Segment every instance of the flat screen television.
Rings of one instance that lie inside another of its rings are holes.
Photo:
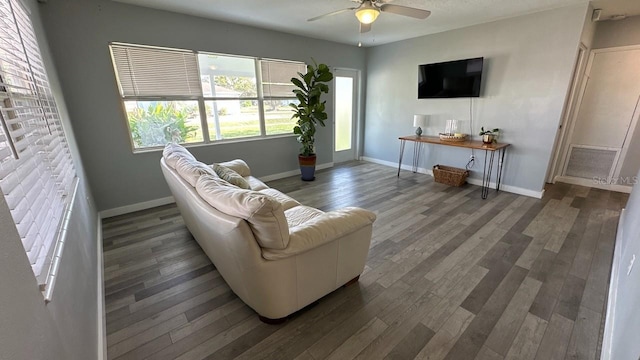
[[[430,64],[419,65],[418,92],[418,99],[437,98],[480,97],[481,80],[483,67],[483,57]]]

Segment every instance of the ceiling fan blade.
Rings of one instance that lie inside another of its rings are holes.
[[[384,4],[379,7],[382,12],[386,12],[393,13],[399,15],[411,17],[419,19],[426,19],[431,13],[430,11],[426,10],[408,7],[398,5],[390,4]]]
[[[365,33],[370,31],[371,29],[371,24],[366,24],[360,23],[360,33]]]
[[[357,7],[352,7],[354,8],[350,8],[338,10],[333,12],[322,15],[307,19],[308,22],[314,21],[327,17],[339,14],[347,11],[351,11],[357,9]]]

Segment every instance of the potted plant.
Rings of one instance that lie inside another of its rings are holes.
[[[292,78],[291,82],[298,88],[293,90],[299,102],[298,104],[292,103],[289,105],[295,110],[292,119],[297,119],[296,125],[293,130],[294,134],[298,135],[297,140],[302,146],[298,157],[303,181],[311,181],[315,179],[315,173],[316,157],[314,144],[316,129],[316,125],[325,126],[325,121],[327,117],[325,110],[325,106],[326,100],[322,102],[321,97],[323,93],[328,93],[330,87],[326,84],[333,79],[333,75],[326,64],[318,64],[314,61],[314,65],[307,65],[307,72],[304,74],[298,72],[299,78]]]
[[[485,130],[484,127],[481,127],[481,131],[479,135],[483,137],[482,138],[483,143],[487,144],[491,144],[497,142],[497,138],[499,134],[499,128],[495,128],[491,130]]]

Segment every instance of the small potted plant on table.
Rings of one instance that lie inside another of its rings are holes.
[[[314,65],[308,65],[306,74],[298,73],[300,78],[292,78],[291,82],[298,88],[292,91],[296,96],[299,102],[298,104],[292,103],[289,105],[295,110],[292,119],[297,119],[293,132],[298,135],[297,140],[302,146],[298,157],[303,181],[311,181],[315,179],[315,173],[316,157],[314,143],[317,123],[324,128],[327,117],[325,110],[326,101],[321,101],[321,95],[329,92],[329,87],[326,83],[330,82],[334,78],[327,64],[316,64],[314,60]]]
[[[499,134],[499,128],[495,128],[491,130],[485,130],[484,127],[481,127],[481,132],[478,134],[483,137],[482,138],[483,143],[488,144],[496,143],[497,142],[497,138]]]

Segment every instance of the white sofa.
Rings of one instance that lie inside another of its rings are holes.
[[[219,164],[235,171],[249,183],[250,189],[246,190],[230,184],[219,177],[210,166],[197,161],[184,147],[170,143],[164,150],[161,165],[162,171],[188,228],[233,291],[248,305],[255,310],[263,321],[281,320],[347,283],[355,282],[363,270],[368,253],[375,214],[366,210],[353,207],[327,212],[305,206],[285,194],[270,188],[250,174],[250,169],[244,161],[236,160]]]

